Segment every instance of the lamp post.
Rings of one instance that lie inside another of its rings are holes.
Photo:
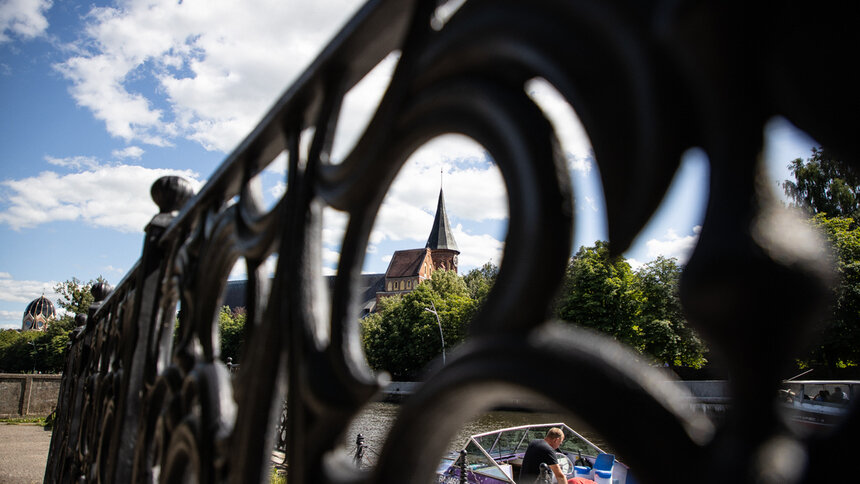
[[[442,353],[443,365],[446,365],[445,345],[443,333],[440,319],[435,307],[435,305],[432,300],[431,303],[432,309],[424,307],[425,311],[433,313],[436,317],[439,330],[440,334],[440,338],[442,347]]]
[[[26,342],[33,347],[33,371],[34,375],[36,371],[36,361],[37,351],[35,343],[31,341]]]

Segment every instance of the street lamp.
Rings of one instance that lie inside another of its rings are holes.
[[[35,375],[36,369],[36,361],[37,351],[35,343],[32,341],[28,341],[27,343],[32,346],[33,346],[33,361],[34,365],[33,366],[33,372]]]
[[[442,348],[442,353],[443,365],[447,364],[446,363],[445,346],[444,338],[442,330],[441,321],[435,307],[435,305],[432,300],[431,303],[432,309],[428,308],[423,308],[428,312],[432,313],[436,316],[437,322],[439,329]]]

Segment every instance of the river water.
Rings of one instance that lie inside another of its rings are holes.
[[[498,429],[523,425],[563,422],[606,452],[613,451],[602,438],[579,422],[572,420],[570,416],[544,412],[508,411],[494,411],[485,414],[465,424],[449,444],[448,449],[452,451],[462,449],[469,436]],[[361,433],[365,438],[366,449],[363,466],[372,465],[383,446],[388,431],[397,417],[399,405],[392,403],[377,402],[369,405],[360,413],[352,423],[346,437],[346,447],[353,456],[356,434]]]

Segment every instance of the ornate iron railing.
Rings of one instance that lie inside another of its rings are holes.
[[[616,448],[644,482],[829,482],[851,467],[844,458],[859,434],[856,409],[832,434],[814,438],[795,435],[778,416],[773,404],[781,373],[801,347],[827,301],[831,276],[816,247],[793,243],[805,228],[785,227],[755,183],[764,122],[775,114],[784,116],[853,163],[857,161],[857,76],[848,56],[859,45],[848,7],[713,1],[469,0],[447,21],[437,18],[435,1],[371,0],[363,7],[195,196],[180,179],[161,179],[152,190],[161,211],[148,226],[141,260],[112,292],[96,287],[96,302],[80,321],[65,372],[45,480],[49,482],[259,482],[267,478],[273,434],[285,395],[288,403],[287,440],[290,482],[416,482],[429,479],[454,430],[475,413],[500,401],[509,388],[532,391],[583,417]],[[407,156],[431,137],[448,132],[469,135],[484,146],[499,166],[509,195],[509,230],[497,282],[463,346],[403,405],[374,469],[356,471],[337,448],[350,419],[380,389],[361,352],[353,301],[371,225],[392,180]],[[682,298],[689,318],[730,370],[734,407],[718,426],[684,406],[683,391],[654,371],[634,363],[627,351],[605,338],[544,322],[571,251],[573,208],[568,174],[552,126],[523,90],[525,81],[539,77],[548,81],[573,105],[588,133],[602,174],[612,248],[621,253],[656,209],[685,149],[700,145],[710,159],[710,193],[704,228],[682,280]],[[401,52],[392,80],[368,128],[342,164],[327,159],[344,94],[387,54]],[[248,265],[248,350],[234,384],[219,357],[214,324],[227,275],[241,257]],[[324,205],[346,212],[349,218],[330,304],[318,297],[320,218]],[[289,155],[286,195],[269,212],[260,208],[254,177],[283,150]],[[548,366],[573,368],[612,399],[593,398],[541,371]],[[273,252],[280,255],[271,288],[261,265]],[[308,153],[298,147],[313,127]],[[175,345],[173,336],[177,305],[181,308]]]

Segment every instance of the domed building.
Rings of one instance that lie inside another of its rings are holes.
[[[22,331],[30,330],[41,331],[46,331],[49,324],[56,316],[55,308],[52,302],[43,295],[29,303],[24,313],[22,323]]]

